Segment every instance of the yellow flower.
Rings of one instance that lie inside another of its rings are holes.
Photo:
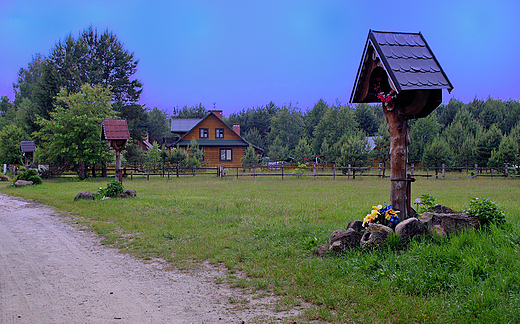
[[[99,187],[99,190],[102,190],[102,187]]]
[[[387,220],[390,220],[392,216],[397,216],[398,212],[399,214],[400,212],[401,211],[390,209],[386,212],[385,218],[386,217]]]

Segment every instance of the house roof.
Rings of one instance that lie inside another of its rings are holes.
[[[128,129],[126,119],[103,119],[102,126],[102,139],[109,140],[119,140],[130,139],[130,135]]]
[[[35,151],[35,144],[33,140],[29,140],[31,141],[21,141],[21,149],[22,153],[36,152]]]
[[[363,79],[371,76],[366,74],[372,72],[364,68],[370,58],[368,56],[371,51],[375,52],[375,56],[380,59],[382,66],[388,75],[390,86],[398,93],[404,90],[425,90],[446,89],[451,92],[453,87],[421,33],[407,33],[374,31],[370,30],[369,33],[351,97],[351,102],[359,102],[356,95],[357,91],[361,91]]]
[[[189,131],[201,121],[204,119],[172,119],[171,122],[171,132],[187,132]]]

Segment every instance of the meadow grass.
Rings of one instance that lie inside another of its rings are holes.
[[[100,201],[72,201],[77,192],[87,190],[94,192],[101,186],[106,187],[107,179],[90,179],[86,181],[57,180],[45,181],[42,185],[23,188],[1,187],[0,192],[38,200],[70,214],[104,237],[104,242],[145,259],[160,257],[181,268],[189,268],[206,261],[227,266],[233,286],[246,288],[254,293],[274,293],[281,296],[276,308],[284,309],[306,302],[310,303],[297,322],[318,321],[340,323],[350,322],[369,323],[419,323],[520,322],[520,294],[520,180],[502,179],[463,179],[454,181],[419,178],[412,186],[412,198],[428,193],[437,198],[437,202],[457,210],[467,208],[471,199],[477,197],[493,199],[505,211],[507,224],[480,232],[468,231],[448,239],[414,242],[404,250],[389,244],[373,250],[356,249],[343,254],[320,258],[313,255],[318,245],[325,244],[332,231],[345,228],[349,221],[362,218],[371,210],[371,206],[388,201],[390,180],[359,177],[355,180],[324,178],[238,178],[219,179],[213,176],[196,177],[137,179],[124,182],[125,188],[137,190],[137,199],[115,199]],[[244,271],[247,277],[232,276],[237,271]]]

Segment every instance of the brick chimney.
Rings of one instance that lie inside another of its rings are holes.
[[[209,110],[209,112],[211,112],[218,116],[220,119],[224,119],[223,118],[222,110]]]
[[[233,130],[240,136],[241,136],[240,131],[240,124],[238,123],[234,123],[233,126]]]

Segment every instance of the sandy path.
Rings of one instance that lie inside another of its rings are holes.
[[[276,313],[269,308],[273,298],[253,299],[223,284],[217,285],[214,281],[214,276],[226,276],[223,272],[209,268],[194,275],[175,271],[164,271],[110,248],[100,245],[99,238],[89,232],[80,231],[63,221],[68,219],[55,213],[52,209],[42,204],[0,194],[0,323],[233,323],[266,322],[268,318],[276,322],[295,313]],[[229,301],[241,300],[239,309]]]

